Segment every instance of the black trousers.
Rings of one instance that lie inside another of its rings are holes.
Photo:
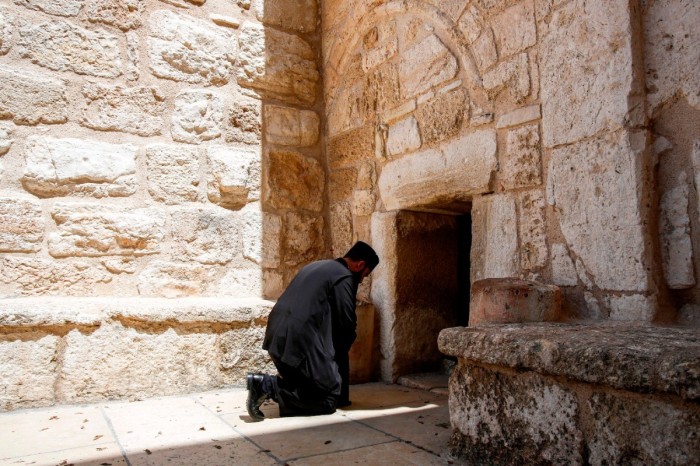
[[[335,412],[338,400],[337,396],[318,387],[313,381],[302,374],[298,369],[285,364],[273,358],[273,362],[278,370],[278,376],[270,376],[269,380],[264,380],[264,390],[269,393],[274,401],[278,403],[281,417],[304,416],[330,414]]]

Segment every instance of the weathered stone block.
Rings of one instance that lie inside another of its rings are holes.
[[[226,264],[241,254],[241,243],[237,217],[229,211],[218,208],[191,208],[179,208],[172,212],[172,223],[175,227],[172,232],[173,242],[172,252],[174,256],[182,260],[192,260],[204,264]]]
[[[118,85],[110,85],[90,83],[83,87],[82,92],[86,99],[80,123],[90,128],[106,131],[121,131],[144,136],[160,135],[163,124],[162,115],[165,111],[165,97],[159,89],[153,86],[145,87],[125,87]]]
[[[518,257],[517,223],[515,200],[509,195],[503,194],[490,196],[475,198],[472,211],[473,227],[473,241],[471,251],[471,283],[487,278],[494,278],[515,277],[519,276]]]
[[[154,144],[146,147],[145,151],[147,167],[148,190],[151,196],[157,201],[170,205],[196,201],[199,183],[199,152],[196,148],[170,144]]]
[[[474,42],[480,35],[485,22],[481,11],[475,3],[471,3],[463,13],[459,21],[458,26],[470,44]]]
[[[94,295],[96,287],[99,283],[109,283],[113,278],[104,268],[84,262],[74,262],[68,263],[38,258],[12,257],[6,257],[0,261],[0,282],[6,284],[9,296],[34,296],[41,295],[64,296],[79,296]]]
[[[211,91],[203,90],[187,90],[178,94],[175,99],[175,109],[172,116],[171,134],[174,140],[187,143],[198,144],[221,136],[224,122],[224,106],[221,97]]]
[[[483,75],[498,61],[498,55],[492,30],[489,28],[484,28],[478,38],[473,42],[471,47],[476,65],[480,73]]]
[[[491,24],[498,47],[500,57],[503,58],[520,52],[536,44],[536,30],[534,14],[534,4],[532,0],[523,2],[507,9],[502,13],[491,19]]]
[[[213,289],[218,296],[228,296],[237,298],[258,297],[262,295],[263,291],[263,270],[258,267],[247,267],[243,268],[235,267],[227,271],[221,278]]]
[[[303,264],[319,258],[324,248],[325,243],[323,233],[324,222],[323,217],[297,212],[290,212],[285,215],[283,224],[284,228],[282,242],[285,253],[284,262],[288,264]]]
[[[525,271],[531,271],[545,266],[547,262],[547,254],[545,212],[545,201],[543,192],[539,190],[522,191],[518,197],[520,252],[520,261],[521,269]]]
[[[266,212],[261,212],[259,204],[250,204],[243,210],[241,219],[242,227],[243,255],[246,258],[265,267],[277,267],[280,262],[280,249],[281,219],[278,215]]]
[[[149,22],[148,51],[150,59],[150,69],[154,75],[162,78],[193,83],[202,83],[206,85],[223,85],[228,82],[234,69],[238,48],[235,37],[226,30],[189,16],[176,14],[166,10],[159,10],[151,14]]]
[[[4,193],[0,199],[0,252],[35,252],[41,250],[45,227],[40,203],[31,198]]]
[[[242,26],[239,38],[240,47],[238,77],[238,83],[242,86],[255,89],[271,97],[295,104],[313,104],[316,99],[316,89],[319,76],[313,50],[309,44],[300,37],[248,22]]]
[[[265,332],[264,328],[258,327],[251,327],[229,331],[219,336],[218,343],[221,354],[221,368],[223,372],[223,383],[227,385],[240,384],[251,370],[269,373],[274,373],[276,370],[269,357],[268,353],[261,348]]]
[[[60,20],[34,24],[23,21],[19,22],[17,47],[21,56],[30,59],[32,63],[57,71],[71,71],[78,74],[109,78],[115,78],[122,74],[122,65],[119,47],[119,42],[117,37],[102,31],[94,31],[79,27],[65,21]]]
[[[60,339],[52,334],[26,340],[18,338],[13,341],[5,341],[0,346],[0,365],[3,375],[0,385],[0,411],[52,405],[55,401],[54,385],[58,363],[58,355]]]
[[[412,47],[402,55],[399,71],[402,93],[406,99],[424,92],[430,88],[454,77],[458,70],[457,60],[451,52],[436,35],[431,35]]]
[[[140,55],[139,53],[141,40],[137,32],[133,31],[129,31],[126,35],[126,49],[127,53],[126,74],[126,78],[130,81],[138,81],[140,74]]]
[[[228,209],[239,210],[247,204],[260,199],[262,161],[258,147],[245,147],[211,146],[208,151],[209,172],[207,178],[207,193],[210,201]]]
[[[450,418],[454,429],[451,443],[455,452],[472,464],[557,464],[582,465],[584,450],[583,434],[577,424],[581,409],[576,393],[544,379],[531,372],[520,374],[506,374],[472,365],[460,364],[450,377]]]
[[[89,21],[114,26],[123,31],[139,28],[142,25],[141,18],[144,12],[145,2],[138,0],[92,0],[88,2],[87,15]]]
[[[15,4],[20,5],[29,9],[40,11],[49,14],[59,16],[76,16],[80,11],[84,3],[84,0],[14,0]]]
[[[316,31],[316,27],[318,12],[317,0],[256,0],[253,4],[254,11],[258,20],[267,25],[288,29],[301,33],[308,33]]]
[[[257,145],[261,143],[262,123],[262,102],[258,99],[251,98],[243,96],[237,96],[228,111],[228,124],[225,131],[225,138],[227,142],[244,143],[246,144]]]
[[[688,212],[690,192],[686,174],[683,170],[678,176],[673,186],[661,195],[660,206],[659,231],[661,243],[661,255],[663,262],[663,272],[667,285],[672,289],[684,289],[692,287],[696,282],[694,274],[693,256],[689,216]]]
[[[647,277],[642,214],[640,210],[640,170],[641,156],[631,146],[629,133],[623,131],[616,134],[589,140],[553,150],[548,173],[548,202],[556,207],[557,217],[563,234],[569,247],[583,263],[597,286],[602,289],[644,291],[647,286]]]
[[[507,89],[515,102],[519,103],[529,96],[531,91],[531,83],[529,69],[529,61],[527,53],[521,53],[506,61],[502,62],[492,70],[485,73],[483,77],[484,88],[493,95],[497,95],[502,91]]]
[[[33,73],[26,72],[0,66],[0,118],[13,120],[17,124],[33,125],[39,123],[65,123],[68,119],[68,101],[66,95],[66,85],[61,81],[52,78],[38,77]]]
[[[150,208],[125,209],[93,204],[79,204],[57,203],[51,214],[57,226],[57,231],[48,235],[49,253],[55,257],[84,256],[131,255],[140,256],[160,252],[160,245],[164,238],[165,217],[160,211]]]
[[[295,152],[273,150],[269,152],[268,171],[266,178],[268,187],[265,201],[274,208],[302,208],[316,212],[320,212],[322,208],[322,197],[318,195],[324,191],[324,170],[318,161]]]
[[[501,184],[507,189],[514,189],[532,186],[537,186],[542,183],[541,170],[541,158],[539,129],[537,125],[529,125],[508,131],[505,149],[502,154],[500,180]]]
[[[350,197],[358,182],[358,170],[355,168],[345,168],[330,171],[329,186],[329,198],[331,203],[346,200]]]
[[[333,205],[330,210],[330,218],[331,244],[334,256],[338,256],[344,254],[353,244],[353,233],[354,233],[352,212],[348,202],[341,202]]]
[[[292,108],[272,105],[265,105],[266,140],[270,143],[286,146],[295,146],[302,147],[315,145],[319,138],[320,126],[320,120],[316,112],[308,110],[300,110]]]
[[[487,191],[492,174],[496,168],[496,136],[493,130],[484,130],[472,133],[450,141],[440,150],[431,149],[420,151],[390,162],[383,168],[378,183],[382,199],[387,209],[391,210],[424,205],[439,201],[445,196],[468,199],[475,194]]]
[[[520,125],[535,120],[539,120],[541,117],[540,107],[538,104],[517,109],[500,117],[496,124],[496,128],[500,129],[503,128],[507,128]]]
[[[5,155],[10,149],[14,141],[11,137],[11,132],[8,128],[0,127],[0,156]]]
[[[576,286],[578,283],[577,271],[565,245],[560,243],[552,244],[552,283],[559,286]]]
[[[416,116],[424,144],[429,144],[433,142],[445,140],[457,134],[461,129],[465,119],[468,118],[468,109],[467,96],[463,89],[457,89],[452,91],[441,93],[431,100],[417,109]]]
[[[630,5],[626,3],[609,2],[592,9],[586,0],[575,0],[554,11],[550,21],[542,25],[539,55],[544,145],[550,147],[576,141],[604,130],[612,131],[626,124],[633,103],[629,95],[633,93],[633,49],[630,31]],[[571,54],[571,44],[577,44],[577,53]]]
[[[367,159],[373,158],[375,153],[375,134],[373,126],[364,126],[335,137],[330,139],[328,147],[328,157],[330,165],[335,168],[354,164],[359,161]]]
[[[130,144],[112,144],[99,141],[68,138],[60,139],[50,137],[32,136],[27,139],[25,147],[26,166],[22,181],[27,190],[41,197],[48,197],[72,195],[85,195],[97,197],[114,196],[130,196],[136,191],[136,159],[137,147]]]
[[[14,21],[14,16],[7,7],[0,7],[0,55],[4,55],[10,50],[13,41]]]
[[[558,286],[513,278],[487,278],[473,283],[471,289],[469,312],[469,326],[477,326],[481,324],[500,323],[534,322],[557,321],[561,314],[562,296]]]
[[[610,320],[621,321],[644,321],[649,322],[654,319],[658,306],[658,302],[655,295],[648,296],[637,294],[631,295],[615,295],[607,296],[604,301],[605,305],[609,312],[609,316]]]
[[[205,293],[213,278],[212,270],[200,264],[190,262],[186,263],[175,263],[160,261],[153,261],[139,274],[137,287],[140,295],[145,296],[159,296],[170,298],[201,295]]]
[[[393,124],[389,127],[386,145],[387,153],[392,156],[398,155],[413,151],[421,147],[421,136],[418,128],[418,124],[416,118],[412,116]]]

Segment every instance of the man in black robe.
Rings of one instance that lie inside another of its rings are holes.
[[[378,265],[379,259],[374,250],[366,243],[359,241],[342,258],[314,262],[302,268],[280,297],[269,315],[263,347],[269,354],[278,371],[277,377],[266,374],[248,374],[246,383],[248,391],[247,410],[252,419],[261,420],[265,417],[258,407],[268,398],[279,404],[281,417],[335,413],[336,407],[349,406],[349,350],[356,337],[356,295],[359,284]]]

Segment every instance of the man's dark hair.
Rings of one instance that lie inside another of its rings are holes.
[[[372,271],[376,267],[379,262],[379,259],[376,253],[370,245],[362,241],[357,241],[344,256],[356,261],[364,260],[367,267]]]

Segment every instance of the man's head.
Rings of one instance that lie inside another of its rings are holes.
[[[344,258],[350,270],[356,278],[359,284],[368,275],[369,275],[379,262],[379,259],[375,251],[368,244],[358,240],[345,255]]]

